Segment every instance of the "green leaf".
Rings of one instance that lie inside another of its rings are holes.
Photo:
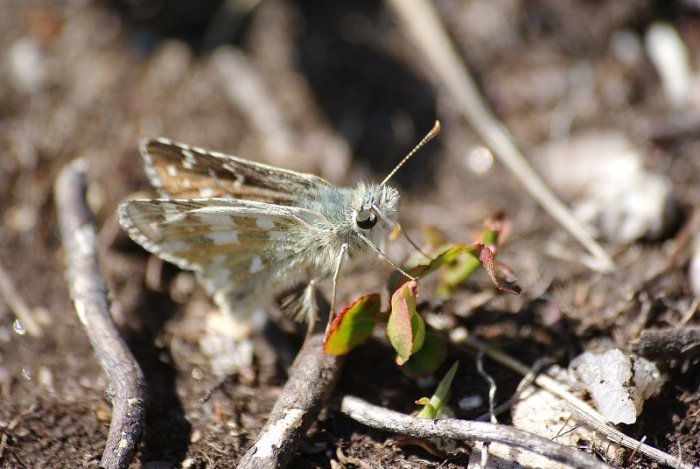
[[[430,399],[424,398],[419,399],[416,403],[424,406],[417,416],[418,418],[431,419],[437,418],[447,401],[451,386],[458,367],[459,362],[455,362],[440,382],[434,394]]]
[[[450,262],[441,273],[440,282],[438,287],[437,296],[443,298],[447,297],[455,287],[463,283],[482,265],[478,258],[473,251],[460,253],[455,262]]]
[[[391,302],[391,311],[387,326],[387,334],[390,342],[397,353],[397,364],[402,365],[416,352],[423,346],[425,335],[425,324],[422,318],[416,311],[417,287],[417,282],[412,280],[407,282],[394,292]]]
[[[407,272],[414,277],[424,277],[434,272],[444,265],[455,262],[464,251],[470,248],[462,244],[456,244],[444,248],[443,251],[427,263],[416,265],[410,268]],[[389,291],[395,291],[402,283],[407,281],[407,277],[397,271],[391,275],[389,282]]]
[[[501,212],[484,221],[484,226],[478,238],[482,240],[471,245],[463,244],[444,245],[444,238],[440,233],[434,230],[426,233],[426,240],[429,240],[429,252],[442,251],[427,263],[417,264],[418,256],[412,257],[407,267],[408,273],[414,277],[424,277],[443,267],[436,295],[443,298],[449,296],[454,288],[468,279],[480,266],[484,267],[494,284],[502,291],[513,294],[517,294],[521,291],[515,283],[512,272],[495,262],[495,257],[500,244],[508,237],[512,224]],[[390,279],[389,284],[390,291],[394,291],[401,283],[406,281],[406,277],[396,271]],[[438,250],[436,243],[442,243]]]
[[[420,378],[434,373],[443,362],[446,356],[447,350],[445,345],[439,337],[430,331],[426,331],[423,347],[419,351],[412,355],[410,359],[405,363],[401,367],[402,372],[406,375],[412,378]]]
[[[431,398],[423,397],[414,402],[425,407],[418,413],[417,418],[428,418],[433,419],[436,417],[429,417],[429,415],[437,415],[437,409],[435,409],[430,399]]]
[[[424,277],[444,266],[446,267],[442,274],[437,294],[441,297],[448,296],[454,287],[462,283],[482,265],[490,278],[498,289],[504,292],[516,295],[520,293],[520,289],[508,275],[507,269],[501,269],[495,262],[495,247],[480,242],[472,245],[458,244],[453,245],[437,256],[427,264],[421,264],[409,270],[409,274],[415,277]],[[390,286],[397,284],[400,280],[405,280],[404,276],[399,273],[390,279]]]
[[[371,335],[374,328],[377,322],[377,316],[380,310],[380,294],[373,293],[359,298],[353,302],[350,306],[345,307],[332,323],[324,342],[324,351],[329,354],[338,356],[347,354],[353,349],[367,341]]]

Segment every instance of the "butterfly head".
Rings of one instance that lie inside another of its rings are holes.
[[[352,205],[353,228],[358,233],[363,235],[377,245],[382,245],[393,229],[398,217],[399,192],[390,186],[382,185],[370,185],[360,184],[355,194]]]

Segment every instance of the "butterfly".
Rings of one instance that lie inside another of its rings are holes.
[[[160,199],[129,200],[119,206],[119,221],[131,239],[153,254],[186,270],[193,271],[220,309],[236,318],[242,318],[269,299],[302,281],[308,282],[297,312],[299,317],[313,323],[317,314],[313,291],[317,282],[333,276],[331,315],[335,306],[337,281],[345,263],[356,264],[377,255],[411,278],[384,255],[385,242],[397,224],[399,199],[398,190],[385,184],[397,170],[421,147],[439,133],[440,125],[437,121],[435,126],[380,184],[359,183],[355,188],[338,187],[315,175],[297,172],[160,138],[140,141],[140,150],[150,184],[160,192]]]

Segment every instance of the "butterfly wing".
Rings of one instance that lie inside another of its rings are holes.
[[[306,197],[317,192],[319,187],[326,187],[330,184],[323,179],[314,175],[296,172],[255,162],[218,152],[212,152],[162,138],[150,140],[143,140],[139,146],[146,165],[146,171],[152,185],[166,198],[184,199],[229,197],[277,204],[294,205],[300,197]]]
[[[184,269],[196,272],[210,293],[222,290],[230,290],[235,285],[241,286],[261,282],[251,282],[254,276],[269,275],[271,269],[277,272],[283,265],[290,269],[300,262],[306,250],[294,234],[317,229],[328,221],[319,213],[296,207],[284,207],[259,202],[225,199],[157,200],[133,200],[119,206],[119,220],[131,238],[150,252]]]

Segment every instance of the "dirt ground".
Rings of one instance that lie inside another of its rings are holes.
[[[252,443],[280,391],[302,338],[273,322],[256,338],[254,371],[222,381],[209,370],[196,338],[210,303],[191,275],[153,260],[123,233],[116,217],[116,205],[136,193],[151,194],[137,149],[139,138],[159,136],[318,174],[337,184],[381,178],[439,118],[444,133],[401,170],[395,179],[402,192],[402,223],[419,239],[423,226],[436,225],[456,241],[467,241],[483,219],[501,209],[513,220],[513,231],[500,256],[512,267],[524,292],[517,298],[498,296],[470,311],[464,305],[478,293],[492,288],[481,274],[443,303],[426,299],[426,307],[530,364],[545,356],[564,367],[581,351],[611,344],[626,350],[645,329],[700,325],[688,270],[693,248],[681,238],[697,229],[688,220],[700,201],[700,103],[697,98],[680,111],[668,105],[658,73],[644,52],[644,34],[659,19],[673,24],[688,49],[695,68],[700,67],[700,11],[693,1],[441,0],[436,3],[449,32],[493,109],[528,155],[563,132],[616,128],[640,147],[645,168],[669,178],[678,210],[662,231],[638,241],[601,241],[620,269],[617,275],[595,273],[581,264],[586,252],[529,197],[521,184],[498,162],[486,172],[475,171],[468,157],[481,143],[384,3],[371,1],[170,2],[6,0],[0,19],[0,259],[17,295],[29,305],[43,332],[35,337],[17,324],[8,298],[0,298],[0,465],[4,467],[97,467],[111,418],[106,381],[69,300],[52,191],[59,169],[77,156],[87,160],[90,182],[89,201],[97,217],[103,268],[114,294],[116,319],[145,373],[148,385],[147,426],[132,467],[232,467]],[[330,467],[333,462],[371,467],[463,467],[470,451],[448,459],[362,426],[328,408],[311,430],[292,467]],[[619,427],[627,434],[689,462],[700,465],[700,377],[696,355],[657,358],[668,381],[659,395],[650,399],[636,423]],[[335,394],[353,394],[395,410],[412,413],[415,400],[432,391],[400,373],[387,342],[375,339],[351,354]],[[488,384],[477,372],[474,352],[451,344],[445,368],[456,359],[461,362],[451,400],[456,417],[471,419],[487,411]],[[486,366],[498,385],[497,402],[505,402],[521,378],[487,359]],[[642,58],[624,64],[611,46],[636,37]],[[656,467],[656,462],[624,450],[611,464],[621,467]],[[377,284],[361,277],[346,284],[345,300]],[[463,396],[482,396],[481,407],[462,411],[456,404]],[[229,77],[225,59],[233,57],[240,75]],[[391,246],[394,259],[410,252],[407,247]],[[663,270],[675,254],[673,269]]]

